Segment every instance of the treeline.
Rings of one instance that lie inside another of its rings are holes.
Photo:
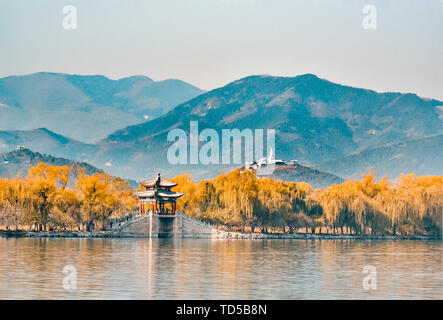
[[[243,230],[267,232],[274,231],[294,232],[301,231],[313,233],[342,233],[364,235],[419,235],[442,236],[443,188],[443,176],[428,176],[402,175],[395,185],[383,178],[377,182],[373,172],[363,176],[361,181],[349,181],[323,189],[314,189],[306,183],[282,182],[267,178],[258,179],[253,171],[236,170],[227,174],[222,174],[213,179],[194,183],[191,176],[185,174],[172,179],[180,184],[174,190],[186,193],[179,201],[177,207],[192,217],[209,222]]]
[[[56,229],[67,230],[91,230],[104,229],[109,218],[114,217],[119,217],[129,214],[137,205],[137,201],[132,195],[132,190],[127,182],[119,178],[113,178],[103,173],[98,173],[90,175],[84,174],[80,168],[64,166],[50,166],[40,162],[36,167],[31,168],[25,178],[18,177],[11,179],[0,179],[0,225],[17,229],[27,226],[30,230],[52,230]]]
[[[174,189],[185,194],[177,203],[177,209],[197,219],[240,231],[279,232],[340,233],[366,235],[419,235],[442,236],[443,189],[443,176],[428,176],[402,175],[395,184],[383,179],[377,181],[373,172],[363,176],[362,180],[348,181],[323,189],[314,189],[307,183],[284,182],[266,178],[257,178],[253,171],[239,169],[210,180],[206,180],[195,183],[190,175],[185,174],[171,179],[179,183]],[[64,166],[58,167],[41,163],[29,170],[25,178],[0,179],[0,225],[10,228],[27,227],[34,230],[100,230],[106,227],[109,219],[129,215],[137,206],[137,201],[128,183],[120,178],[114,178],[102,173],[87,175],[77,168]]]

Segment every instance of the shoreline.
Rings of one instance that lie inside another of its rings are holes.
[[[398,235],[368,235],[314,234],[299,233],[297,234],[279,234],[245,233],[217,230],[213,230],[212,235],[205,239],[224,240],[264,240],[268,239],[293,240],[438,240],[443,241],[442,237],[436,236],[412,235],[414,236]],[[145,234],[128,236],[114,231],[94,231],[90,232],[82,231],[22,231],[8,230],[10,231],[0,230],[0,238],[151,238]],[[202,239],[202,237],[182,236],[172,234],[158,237],[161,238],[189,238]]]

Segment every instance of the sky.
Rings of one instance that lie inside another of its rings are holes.
[[[0,0],[0,77],[45,71],[78,74],[102,74],[112,79],[133,75],[145,75],[157,80],[172,78],[184,80],[206,90],[217,88],[237,79],[254,74],[267,74],[277,76],[293,76],[310,73],[337,83],[381,91],[412,92],[424,97],[443,100],[443,0],[334,0],[124,0]],[[77,11],[77,28],[65,30],[63,26],[63,7],[73,5]],[[376,7],[376,29],[363,28],[363,20],[367,15],[362,10],[367,4]]]

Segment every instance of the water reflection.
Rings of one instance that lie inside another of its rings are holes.
[[[239,241],[182,239],[1,239],[0,240],[0,299],[27,299],[214,299],[443,299],[442,241],[366,241],[344,240],[271,240]],[[366,275],[362,273],[364,265],[374,265],[377,269],[377,290],[363,290],[362,281]],[[77,267],[77,289],[70,291],[63,289],[63,269],[67,264]]]

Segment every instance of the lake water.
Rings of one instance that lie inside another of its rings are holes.
[[[337,240],[222,240],[188,239],[11,239],[0,238],[0,299],[443,299],[442,241]],[[371,285],[376,285],[376,289],[364,289],[363,279],[369,276],[377,282],[366,281]],[[376,275],[371,267],[369,273],[362,273],[365,266],[375,266]],[[76,289],[72,289],[76,280]]]

